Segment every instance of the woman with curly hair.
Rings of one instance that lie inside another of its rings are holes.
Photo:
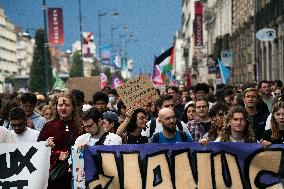
[[[226,121],[226,125],[223,129],[222,133],[221,134],[215,141],[216,142],[235,142],[252,143],[256,142],[251,125],[248,118],[249,118],[248,114],[244,108],[240,106],[236,107],[233,107],[233,108],[229,110]]]
[[[146,118],[147,115],[145,110],[141,108],[137,108],[139,109],[134,110],[131,116],[127,116],[123,123],[121,124],[117,130],[116,134],[122,137],[124,141],[124,143],[129,144],[141,144],[148,143],[148,139],[147,136],[142,136],[141,133],[142,129],[143,129],[146,127],[147,117]]]
[[[283,101],[279,101],[279,102],[275,104],[272,110],[272,115],[270,123],[271,128],[270,129],[265,131],[263,137],[263,138],[261,141],[261,143],[267,143],[268,145],[273,144],[283,144],[284,142],[284,103]]]

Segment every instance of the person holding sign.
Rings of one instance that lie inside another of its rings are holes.
[[[122,137],[124,141],[124,143],[129,144],[141,144],[148,143],[148,139],[146,136],[142,136],[141,133],[142,129],[143,129],[146,127],[147,117],[145,109],[139,108],[135,110],[134,110],[130,117],[128,112],[128,115],[124,121],[119,127],[117,130],[116,134]]]
[[[50,173],[52,173],[54,169],[58,169],[62,164],[68,164],[69,152],[70,146],[73,145],[76,139],[79,135],[80,130],[80,126],[78,117],[76,109],[76,105],[71,95],[67,93],[61,93],[56,102],[56,109],[55,116],[53,120],[46,123],[39,134],[38,141],[43,141],[50,137],[54,137],[54,141],[55,145],[51,152],[50,163]],[[64,170],[63,174],[59,175],[53,181],[49,183],[48,189],[71,189],[71,175],[68,171],[68,165],[64,166]]]

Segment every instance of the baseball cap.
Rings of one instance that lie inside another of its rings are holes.
[[[103,118],[109,120],[115,121],[119,121],[118,117],[116,113],[112,111],[108,111],[104,113],[103,114]]]

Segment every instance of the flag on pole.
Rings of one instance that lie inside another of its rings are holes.
[[[115,88],[119,86],[125,82],[122,80],[117,76],[116,75],[113,79],[112,84],[112,88]]]
[[[100,77],[101,89],[105,87],[105,85],[106,87],[108,83],[108,79],[106,74],[104,73],[100,73]]]
[[[229,80],[230,74],[231,76],[231,72],[230,68],[226,67],[221,61],[218,57],[218,61],[220,72],[220,74],[222,79],[222,83],[227,84]]]
[[[169,75],[169,71],[170,73],[173,67],[174,57],[174,47],[172,47],[163,53],[155,60],[154,65],[159,65],[161,69],[162,77],[163,81],[166,81],[164,80],[169,79],[170,81],[171,77],[170,79],[167,75]]]
[[[152,83],[155,85],[163,85],[164,83],[161,76],[161,71],[159,65],[154,65],[152,77]]]

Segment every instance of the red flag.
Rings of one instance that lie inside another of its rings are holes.
[[[48,27],[49,39],[49,43],[52,45],[63,45],[64,43],[64,38],[63,25],[62,8],[48,8]]]

